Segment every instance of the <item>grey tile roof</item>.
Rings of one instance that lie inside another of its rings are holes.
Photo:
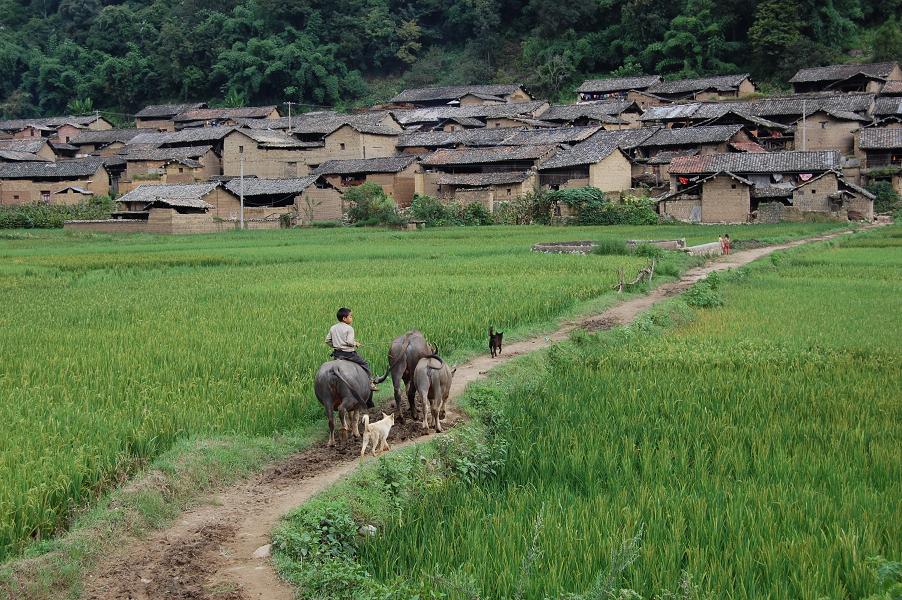
[[[582,118],[591,118],[606,123],[623,123],[617,116],[629,109],[635,107],[638,111],[638,106],[633,102],[624,100],[622,101],[616,100],[614,101],[605,101],[567,105],[553,105],[539,115],[540,119],[548,121],[557,121],[568,122]]]
[[[755,185],[752,191],[752,196],[756,198],[785,198],[792,195],[793,190],[796,188],[791,184],[786,184],[778,185]]]
[[[126,147],[125,153],[120,155],[127,161],[131,162],[136,161],[160,161],[190,159],[196,159],[203,156],[213,148],[209,145],[168,148],[144,147]]]
[[[405,169],[418,159],[415,155],[402,155],[391,157],[364,159],[330,160],[323,163],[311,173],[316,174],[326,174],[330,175],[360,173],[396,173]]]
[[[490,172],[488,173],[462,174],[445,174],[439,177],[437,181],[437,185],[451,185],[465,187],[479,187],[491,185],[499,185],[521,183],[529,177],[529,172]]]
[[[576,143],[584,140],[599,130],[599,126],[586,126],[582,127],[559,127],[536,129],[512,128],[491,128],[460,130],[452,132],[415,132],[399,136],[397,148],[418,147],[432,148],[460,146],[513,146]]]
[[[81,178],[93,176],[104,164],[104,159],[97,157],[86,157],[88,158],[61,160],[54,162],[32,162],[0,163],[0,179],[12,179],[53,178],[57,179],[70,178]]]
[[[17,119],[0,121],[0,130],[12,131],[19,130],[29,125],[48,128],[55,129],[65,124],[72,124],[81,127],[85,127],[104,117],[96,115],[76,116],[65,116],[29,119]]]
[[[539,163],[539,168],[543,170],[556,169],[596,163],[606,157],[618,148],[624,150],[636,147],[658,131],[658,126],[638,129],[628,129],[616,131],[600,131],[584,141],[570,148],[559,150],[552,156]]]
[[[406,89],[389,101],[397,103],[450,100],[455,100],[467,94],[479,94],[493,96],[506,96],[513,93],[522,88],[521,84],[502,84],[500,85],[469,85],[416,88]]]
[[[653,94],[660,95],[665,94],[667,95],[689,93],[712,89],[719,91],[727,91],[737,89],[741,82],[749,77],[748,73],[734,75],[726,75],[701,78],[664,81],[655,84],[648,87],[646,91]]]
[[[902,81],[891,80],[886,82],[881,89],[880,94],[883,95],[893,95],[897,96],[902,95]]]
[[[47,142],[44,138],[39,139],[12,139],[0,140],[0,150],[21,152],[34,154],[39,152]]]
[[[576,90],[580,93],[607,93],[619,91],[638,90],[643,90],[654,84],[663,81],[660,75],[649,75],[647,76],[642,76],[615,78],[587,80]]]
[[[391,136],[399,134],[401,129],[392,122],[391,115],[388,111],[376,111],[367,113],[345,114],[331,112],[325,113],[305,113],[292,120],[292,132],[296,134],[317,134],[325,136],[346,125],[362,133]]]
[[[190,110],[201,108],[206,108],[206,103],[185,103],[181,104],[170,104],[148,105],[134,115],[138,118],[151,119],[159,119],[170,118],[180,113]]]
[[[258,107],[218,108],[199,108],[189,109],[178,114],[173,119],[175,123],[182,122],[216,120],[247,118],[264,118],[273,112],[277,106],[260,106]]]
[[[268,179],[244,177],[244,196],[249,197],[275,195],[295,195],[300,194],[312,185],[319,179],[320,175],[312,175],[302,178]],[[232,178],[224,187],[236,195],[241,195],[241,181],[237,178]]]
[[[422,164],[429,166],[486,164],[511,161],[527,161],[541,159],[555,150],[557,146],[551,145],[542,145],[540,146],[510,146],[481,148],[447,149],[438,150],[422,159]]]
[[[317,142],[305,142],[283,132],[271,130],[251,129],[236,129],[235,132],[240,133],[250,138],[257,143],[259,147],[266,148],[302,149],[304,148],[319,147],[321,144]]]
[[[83,130],[76,136],[70,139],[70,144],[75,146],[91,144],[107,144],[117,142],[125,143],[140,134],[149,133],[157,133],[158,131],[154,129],[142,129],[128,128],[130,129],[92,130]]]
[[[50,162],[48,159],[39,157],[39,156],[33,153],[10,150],[5,150],[0,147],[0,162],[17,162],[21,161],[36,162]]]
[[[898,115],[902,115],[902,97],[881,97],[876,99],[874,114],[879,117]]]
[[[700,126],[670,129],[662,128],[638,145],[640,147],[661,147],[705,144],[726,142],[732,139],[744,127],[741,125],[715,125],[711,126]]]
[[[536,117],[536,112],[547,104],[543,101],[530,101],[493,105],[471,105],[455,107],[447,106],[430,107],[408,110],[397,110],[391,111],[401,125],[407,125],[419,123],[432,123],[456,117],[484,119],[520,116],[525,117]]]
[[[160,185],[148,184],[140,185],[117,199],[118,202],[129,203],[150,203],[158,199],[186,201],[188,200],[199,201],[219,186],[218,182],[195,184],[164,184]],[[182,206],[192,206],[189,204],[178,204]]]
[[[160,198],[155,198],[147,203],[144,209],[145,211],[152,207],[190,208],[209,209],[214,206],[200,199],[189,197],[162,197]]]
[[[866,150],[875,149],[898,149],[902,148],[902,128],[895,128],[874,127],[870,128],[864,128],[859,131],[859,147]]]
[[[198,127],[184,129],[173,132],[149,133],[141,134],[128,141],[126,145],[152,145],[161,146],[165,145],[188,144],[199,145],[198,142],[217,142],[233,131],[235,127]]]
[[[841,157],[838,151],[791,151],[785,152],[750,153],[724,153],[675,158],[670,165],[670,174],[687,174],[714,173],[720,171],[727,171],[738,174],[759,173],[815,172],[841,168]]]
[[[665,151],[659,152],[653,157],[646,160],[647,164],[670,164],[674,158],[685,156],[694,156],[698,154],[699,150],[695,148],[690,149],[685,149],[673,151]]]
[[[793,83],[828,82],[846,79],[859,73],[863,73],[876,78],[886,78],[898,63],[890,62],[883,63],[859,64],[844,64],[800,69],[788,82]]]
[[[821,110],[839,113],[843,111],[854,113],[864,117],[874,103],[874,94],[862,93],[836,94],[832,93],[813,93],[746,101],[696,102],[648,108],[639,120],[646,121],[660,121],[684,119],[701,120],[720,117],[729,112],[739,112],[758,117],[771,118],[779,122],[781,117],[798,117],[804,112],[809,115]]]

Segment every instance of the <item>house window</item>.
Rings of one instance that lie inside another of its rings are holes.
[[[731,189],[736,189],[736,184],[731,184]]]
[[[180,168],[179,166],[178,171],[180,174],[184,172],[184,170],[181,166]]]
[[[827,125],[827,122],[825,121],[821,121],[820,124],[822,129],[826,129]]]
[[[346,146],[345,143],[340,143],[340,148],[341,150],[345,150]]]
[[[49,204],[50,202],[50,191],[41,191],[40,193],[42,201]]]
[[[507,188],[506,191],[507,195],[510,196],[511,194],[511,188]]]
[[[18,195],[14,195],[13,198],[15,200],[19,200],[20,198],[20,196]]]
[[[811,194],[815,194],[816,193],[816,189],[812,189],[811,192]]]
[[[243,145],[239,145],[238,147],[239,153],[243,153],[244,151],[244,147]]]
[[[500,123],[499,122],[495,122],[494,125],[494,127],[500,127]]]

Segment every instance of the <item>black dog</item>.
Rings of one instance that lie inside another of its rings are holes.
[[[500,354],[502,349],[503,332],[494,332],[493,327],[489,327],[489,348],[491,353],[491,357],[493,358]]]

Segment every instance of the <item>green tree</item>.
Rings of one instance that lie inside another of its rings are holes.
[[[656,60],[655,69],[662,73],[672,74],[677,77],[698,77],[706,74],[736,71],[738,66],[728,61],[729,55],[737,49],[737,45],[726,40],[720,19],[716,15],[716,7],[713,0],[688,0],[685,10],[671,21],[669,29],[664,35],[663,41],[650,45],[645,53]]]
[[[884,22],[876,31],[874,35],[874,48],[873,61],[898,61],[902,62],[902,22],[896,17],[892,17]]]
[[[749,40],[754,56],[757,73],[766,74],[776,68],[781,76],[785,76],[786,71],[782,66],[786,64],[786,57],[802,40],[801,28],[803,24],[799,18],[797,4],[792,0],[765,0],[758,5],[755,12],[755,20],[748,33]]]

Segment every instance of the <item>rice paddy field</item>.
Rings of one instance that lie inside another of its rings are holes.
[[[642,319],[628,329],[580,337],[533,363],[537,375],[511,387],[505,400],[496,446],[506,449],[497,475],[475,483],[454,477],[427,491],[387,520],[381,534],[361,547],[362,568],[386,583],[401,578],[415,582],[423,597],[470,598],[475,587],[483,598],[558,598],[592,589],[598,575],[619,571],[612,563],[624,539],[642,536],[635,558],[613,581],[613,590],[629,589],[643,597],[694,597],[691,586],[678,589],[688,574],[700,595],[716,598],[875,598],[875,575],[868,557],[902,559],[902,227],[895,226],[844,240],[781,253],[721,280],[717,287],[723,306],[692,309],[678,303]],[[474,584],[466,594],[435,574],[453,574]],[[637,598],[622,590],[611,597]]]
[[[530,252],[530,244],[541,241],[685,237],[691,243],[711,241],[726,230],[736,239],[782,239],[825,231],[831,224],[742,227],[629,227],[583,228],[502,227],[444,229],[409,232],[340,229],[244,232],[226,235],[182,237],[74,235],[59,231],[13,231],[0,234],[0,471],[0,561],[16,554],[29,542],[52,534],[65,524],[73,511],[184,437],[235,433],[267,436],[323,419],[310,386],[316,367],[329,356],[323,339],[339,305],[351,306],[363,353],[381,372],[390,339],[410,329],[420,328],[449,356],[462,356],[483,347],[488,324],[513,333],[542,325],[588,301],[609,295],[619,267],[635,273],[646,261],[634,256],[549,256]]]

